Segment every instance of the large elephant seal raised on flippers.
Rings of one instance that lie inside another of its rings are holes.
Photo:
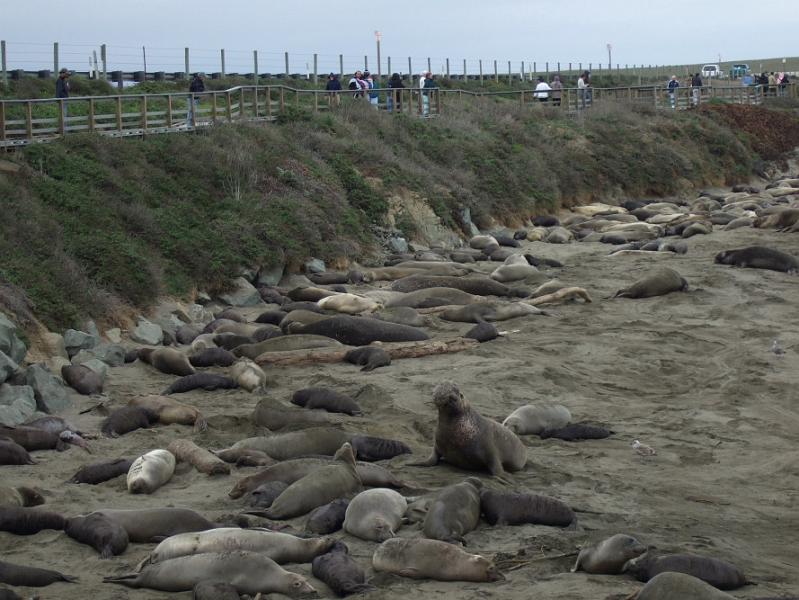
[[[732,265],[747,268],[757,268],[792,273],[799,271],[799,262],[795,257],[777,250],[759,246],[751,246],[746,248],[722,251],[715,256],[715,263]]]
[[[638,280],[629,287],[621,290],[617,291],[614,297],[631,298],[646,298],[664,295],[677,291],[685,291],[688,287],[688,283],[675,270],[665,267],[661,267],[656,269],[646,276]]]
[[[459,388],[454,382],[446,382],[437,386],[434,392],[434,402],[438,409],[438,419],[433,452],[429,460],[415,466],[433,466],[443,459],[448,463],[461,468],[473,470],[486,470],[493,475],[500,475],[506,471],[517,471],[523,469],[526,462],[526,448],[513,432],[496,422],[481,415],[469,405],[461,393]]]
[[[646,547],[633,537],[625,534],[617,534],[598,543],[582,548],[574,566],[570,571],[575,572],[580,570],[593,574],[606,574],[610,575],[621,574],[627,562],[641,555],[647,551]]]
[[[432,579],[442,581],[461,581],[490,582],[504,580],[504,576],[499,572],[493,562],[483,556],[468,554],[457,546],[440,541],[421,538],[411,539],[392,538],[380,544],[373,555],[372,563],[375,570],[416,579]]]

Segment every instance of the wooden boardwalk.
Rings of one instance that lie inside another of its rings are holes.
[[[352,91],[333,92],[292,88],[284,85],[272,86],[251,85],[201,93],[131,94],[54,99],[0,100],[0,147],[9,148],[50,141],[72,133],[87,132],[119,137],[192,131],[220,123],[275,120],[281,117],[292,118],[300,111],[328,111],[353,102],[369,103],[369,97],[354,98]],[[673,102],[662,85],[612,88],[592,88],[589,94],[574,88],[563,89],[559,103],[550,97],[547,102],[541,102],[533,90],[489,92],[452,89],[435,89],[427,95],[417,88],[372,90],[377,97],[376,107],[387,112],[400,113],[414,117],[434,117],[443,114],[450,103],[461,101],[490,101],[517,104],[574,114],[608,103],[649,105],[659,109],[688,109],[696,104],[692,88],[678,88]],[[699,103],[713,100],[744,104],[761,104],[765,96],[761,87],[713,87],[700,88]],[[793,98],[798,97],[796,84],[789,84],[780,94]]]

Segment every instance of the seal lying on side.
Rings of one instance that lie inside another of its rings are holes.
[[[485,418],[472,408],[462,395],[458,386],[451,381],[438,385],[434,391],[434,402],[438,409],[438,419],[433,452],[429,460],[415,466],[433,466],[443,458],[446,462],[465,469],[486,470],[493,475],[502,475],[505,470],[516,471],[523,469],[526,462],[526,449],[515,434],[495,421]]]
[[[688,287],[688,283],[675,270],[665,267],[661,267],[656,269],[646,276],[638,280],[630,287],[617,291],[614,297],[631,298],[645,298],[663,295],[677,291],[685,291]]]
[[[722,251],[715,256],[714,263],[732,265],[742,267],[766,269],[790,273],[795,273],[799,271],[799,262],[795,257],[779,251],[759,246],[753,246],[740,249]]]
[[[392,342],[429,340],[429,336],[424,332],[414,327],[400,325],[366,317],[357,317],[345,315],[340,315],[302,326],[291,325],[289,333],[313,334],[327,336],[347,345],[358,346],[366,346],[375,341]]]
[[[362,435],[354,435],[350,442],[357,458],[363,461],[372,462],[382,460],[388,460],[396,456],[413,453],[411,448],[401,441]]]
[[[340,597],[352,594],[364,593],[376,589],[371,585],[367,584],[364,570],[358,564],[348,553],[348,548],[343,542],[337,542],[331,550],[315,558],[312,563],[312,575],[322,581]]]
[[[470,477],[460,483],[446,487],[439,492],[429,508],[423,524],[423,530],[425,537],[452,543],[459,543],[466,545],[463,536],[476,528],[479,522],[480,512],[480,491],[482,487],[482,483],[478,478]]]
[[[279,461],[307,455],[325,455],[332,456],[340,449],[342,444],[352,439],[352,434],[335,429],[320,427],[282,434],[249,438],[236,442],[231,449],[245,448],[258,450]]]
[[[240,600],[239,594],[235,587],[223,581],[213,580],[205,580],[196,584],[192,591],[192,600]]]
[[[163,373],[181,376],[190,375],[195,373],[194,369],[186,355],[179,351],[171,348],[141,348],[138,353],[139,359],[149,364]]]
[[[239,387],[251,392],[265,387],[267,382],[267,377],[262,368],[250,359],[244,358],[240,358],[232,367],[230,372],[231,377],[238,383]]]
[[[103,378],[89,368],[83,365],[64,365],[61,370],[61,376],[67,384],[79,393],[83,395],[90,395],[102,393],[103,385]]]
[[[582,548],[571,572],[583,570],[588,573],[613,575],[622,573],[627,562],[645,553],[648,549],[631,535],[617,534],[598,543]]]
[[[264,427],[274,432],[290,426],[294,428],[308,427],[331,424],[337,416],[325,411],[316,411],[306,410],[289,405],[272,398],[265,397],[260,400],[256,406],[251,417],[252,422],[260,427]]]
[[[344,358],[345,361],[349,363],[362,366],[361,371],[371,371],[377,368],[391,365],[391,357],[384,349],[374,346],[365,346],[348,351]]]
[[[571,414],[565,406],[558,404],[542,404],[526,405],[518,408],[505,419],[502,424],[515,433],[520,435],[531,434],[539,434],[546,429],[556,429],[567,426],[571,420]]]
[[[77,434],[68,430],[57,433],[43,429],[19,425],[14,427],[8,427],[0,425],[0,439],[11,441],[28,451],[55,449],[59,451],[63,451],[69,448],[69,444],[75,444],[90,452],[87,442]]]
[[[193,425],[195,431],[205,431],[207,428],[207,421],[200,411],[193,406],[179,402],[169,397],[156,395],[149,395],[131,399],[128,404],[130,406],[136,406],[144,408],[155,414],[159,423],[166,424],[172,424]]]
[[[346,395],[331,389],[320,387],[312,387],[298,390],[294,393],[291,399],[292,403],[308,409],[323,409],[330,412],[344,413],[350,415],[358,415],[362,414],[362,410],[355,400]]]
[[[182,393],[197,389],[203,389],[207,391],[211,391],[219,389],[234,389],[238,387],[237,382],[227,377],[211,373],[198,373],[182,377],[177,380],[161,393],[167,395],[175,393]]]
[[[404,497],[396,491],[385,488],[376,488],[361,492],[350,501],[346,511],[343,526],[345,531],[361,539],[379,543],[393,537],[401,525],[407,507],[407,503]]]
[[[624,566],[623,572],[631,574],[640,581],[645,582],[657,575],[664,572],[673,572],[682,573],[696,577],[721,590],[736,589],[747,584],[747,580],[742,571],[732,564],[723,560],[690,554],[675,554],[660,556],[654,556],[649,553],[631,560]]]
[[[683,573],[669,572],[663,572],[652,578],[636,596],[636,600],[673,600],[677,599],[696,600],[734,600],[734,597],[717,589],[697,578]]]
[[[560,428],[550,428],[542,430],[538,435],[543,439],[555,438],[567,441],[575,441],[589,439],[603,439],[608,437],[614,433],[614,432],[604,427],[581,423],[573,423]]]
[[[481,321],[502,321],[514,318],[531,315],[544,315],[543,311],[529,304],[518,302],[511,303],[505,302],[482,302],[447,309],[438,314],[441,319],[449,321],[477,323]]]
[[[14,487],[0,486],[0,507],[29,507],[41,505],[45,502],[44,497],[35,489],[28,487]]]
[[[574,511],[562,501],[547,496],[525,493],[509,493],[488,489],[483,489],[480,494],[480,507],[488,523],[492,525],[505,525],[536,524],[567,527],[575,520]]]
[[[140,428],[147,428],[158,420],[157,413],[144,406],[125,406],[114,411],[104,420],[101,426],[101,432],[107,437],[117,437]]]
[[[32,535],[46,529],[63,530],[65,526],[65,521],[64,517],[58,514],[41,510],[35,508],[13,507],[0,508],[0,531],[4,531],[18,535]]]
[[[204,367],[219,366],[226,367],[231,365],[236,361],[236,356],[231,352],[223,348],[207,348],[190,356],[189,360],[192,366],[197,367]]]
[[[380,544],[374,553],[372,560],[373,568],[377,571],[387,572],[415,579],[432,579],[442,581],[461,581],[490,582],[504,580],[504,576],[499,572],[493,562],[482,556],[469,554],[454,545],[439,541],[421,538],[411,539],[392,538]]]
[[[83,483],[95,485],[127,473],[133,463],[132,459],[120,458],[91,464],[80,468],[72,478],[67,482],[72,483]]]
[[[187,509],[171,508],[143,509],[102,509],[89,513],[102,515],[120,524],[127,532],[130,542],[137,543],[150,543],[159,542],[168,537],[187,532],[203,531],[215,528],[216,524],[206,519],[194,511]]]
[[[44,587],[57,582],[76,582],[77,578],[63,574],[59,572],[34,567],[19,565],[3,561],[0,561],[0,583],[3,583],[14,586],[33,587]]]
[[[119,523],[99,513],[94,513],[89,515],[76,517],[67,519],[65,531],[68,536],[81,543],[89,545],[96,549],[100,554],[100,559],[107,559],[124,552],[128,545],[129,539],[127,532]]]
[[[127,487],[129,492],[134,494],[143,493],[150,494],[169,481],[174,473],[176,462],[175,456],[171,452],[161,449],[156,449],[137,458],[132,464],[127,476]]]
[[[350,499],[339,498],[323,506],[318,507],[311,512],[306,523],[306,531],[324,535],[338,531],[342,528],[346,515],[346,511],[349,505]]]

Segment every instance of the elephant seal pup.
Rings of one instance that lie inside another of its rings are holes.
[[[200,411],[194,407],[187,404],[181,403],[169,397],[157,395],[150,395],[132,398],[127,405],[131,406],[145,408],[155,414],[159,423],[166,424],[173,424],[192,425],[195,431],[205,431],[207,428],[207,421]]]
[[[407,506],[407,502],[403,496],[394,490],[383,488],[376,488],[361,492],[350,501],[345,513],[345,519],[343,525],[344,531],[361,539],[379,543],[394,537],[402,522]]]
[[[40,505],[45,503],[44,497],[36,489],[28,487],[14,487],[0,486],[0,508],[5,507],[31,507]]]
[[[614,575],[622,573],[625,565],[631,560],[642,555],[647,551],[647,547],[631,536],[623,534],[616,534],[598,543],[582,548],[574,565],[570,572],[584,571],[588,573]]]
[[[757,268],[792,273],[799,271],[799,261],[794,257],[780,251],[760,246],[752,246],[740,249],[722,251],[715,256],[715,263],[731,265],[747,268]]]
[[[509,493],[488,489],[483,489],[480,494],[480,501],[481,509],[487,522],[492,525],[509,525],[534,524],[567,527],[576,519],[573,510],[567,505],[561,501],[547,496],[523,493]]]
[[[438,315],[441,319],[449,321],[478,323],[480,321],[502,321],[523,316],[547,314],[545,312],[529,304],[522,302],[484,302],[475,304],[450,308],[443,311]]]
[[[148,428],[152,424],[158,421],[158,414],[146,407],[140,406],[126,406],[118,409],[111,413],[103,422],[101,426],[101,431],[104,436],[115,438],[140,428]]]
[[[410,539],[392,538],[380,544],[373,554],[372,560],[373,568],[377,571],[387,572],[415,579],[431,579],[441,581],[458,581],[491,582],[504,580],[504,576],[499,572],[493,562],[483,556],[468,554],[457,546],[436,540],[421,538]]]
[[[196,584],[192,591],[192,600],[240,600],[239,594],[235,587],[223,581],[215,580],[204,580]]]
[[[219,475],[227,475],[231,472],[229,465],[209,451],[196,445],[193,441],[186,439],[175,439],[167,446],[167,450],[179,461],[189,463],[193,466],[200,472],[210,476]]]
[[[387,322],[371,318],[340,315],[302,326],[292,325],[289,329],[290,333],[313,334],[327,336],[347,345],[356,346],[366,346],[376,341],[391,342],[414,341],[421,341],[430,339],[426,333],[416,328]]]
[[[469,405],[461,393],[459,387],[453,382],[445,382],[437,386],[434,391],[434,402],[438,410],[438,419],[432,456],[425,462],[416,466],[434,466],[443,458],[447,462],[460,468],[476,470],[486,470],[493,475],[502,475],[506,471],[517,471],[523,469],[526,462],[526,449],[515,434],[500,424],[481,415]]]
[[[656,269],[646,276],[638,280],[630,287],[617,291],[614,297],[631,298],[645,298],[664,295],[677,291],[685,291],[688,287],[688,283],[675,270],[665,267],[661,267]]]
[[[565,406],[558,404],[535,404],[520,407],[511,413],[502,423],[506,427],[518,435],[533,434],[539,434],[546,429],[558,429],[569,424],[572,417],[570,412]]]
[[[733,596],[723,592],[695,577],[683,573],[669,572],[663,572],[652,578],[640,591],[635,600],[673,600],[677,599],[704,600],[734,600]]]
[[[566,441],[575,441],[589,439],[603,439],[608,437],[615,432],[604,427],[581,423],[573,423],[560,428],[551,428],[542,430],[539,434],[541,439],[557,438]]]
[[[218,528],[205,531],[184,533],[172,536],[161,542],[139,565],[137,571],[147,565],[158,563],[184,556],[211,553],[223,553],[229,551],[240,551],[255,552],[268,557],[279,564],[292,563],[307,563],[318,555],[328,551],[336,541],[330,537],[315,538],[302,538],[290,534],[262,529],[244,529],[232,527],[230,528]]]
[[[5,507],[0,509],[0,531],[4,531],[18,535],[32,535],[46,529],[59,530],[63,530],[65,526],[65,518],[58,514],[40,510],[34,508],[14,507]]]
[[[357,365],[362,366],[361,371],[371,371],[377,368],[391,365],[391,356],[383,349],[376,346],[365,346],[348,351],[344,358],[346,362]]]
[[[197,373],[195,374],[182,377],[178,379],[163,391],[161,395],[169,395],[175,393],[183,393],[197,389],[202,389],[208,391],[213,391],[219,389],[234,389],[239,386],[233,379],[212,373]]]
[[[150,543],[159,542],[171,536],[188,532],[203,531],[216,528],[216,524],[206,519],[194,511],[186,508],[168,508],[142,509],[100,509],[89,514],[99,514],[116,522],[124,528],[128,535],[130,543]]]
[[[269,508],[274,501],[289,485],[279,481],[274,481],[263,484],[251,492],[250,497],[250,505],[255,507],[264,508]]]
[[[207,348],[190,356],[189,361],[193,367],[206,367],[217,366],[226,367],[232,365],[236,359],[236,355],[229,351],[223,348],[213,347],[215,348]]]
[[[317,301],[317,305],[324,310],[331,310],[340,313],[354,315],[366,312],[373,312],[381,308],[381,304],[369,298],[348,293],[329,296]]]
[[[128,545],[129,539],[127,532],[120,524],[103,515],[97,513],[93,513],[86,516],[80,516],[67,519],[65,531],[68,536],[81,543],[91,546],[97,550],[101,559],[107,559],[124,552]]]
[[[0,561],[0,583],[3,583],[14,586],[33,587],[44,587],[57,582],[74,582],[78,579],[55,571],[28,566],[18,565],[10,562]]]
[[[350,500],[343,498],[339,498],[323,506],[318,507],[310,513],[305,526],[306,530],[310,532],[325,535],[339,531],[343,526]]]
[[[119,458],[112,460],[91,464],[80,468],[72,478],[68,480],[68,483],[83,483],[95,485],[127,473],[133,463],[132,459]]]
[[[727,590],[740,588],[748,583],[742,571],[732,564],[720,559],[689,554],[676,554],[657,556],[648,553],[628,561],[624,566],[623,572],[630,574],[640,581],[646,582],[662,572],[675,572],[693,576],[721,590]]]
[[[282,320],[288,313],[282,310],[270,310],[263,312],[255,319],[255,323],[279,325]]]
[[[388,460],[396,456],[413,453],[411,448],[401,441],[363,435],[354,435],[350,441],[357,459],[364,461],[371,462],[382,460]]]
[[[83,365],[64,365],[61,370],[61,375],[65,382],[76,391],[83,395],[90,395],[102,393],[103,385],[103,380],[102,376]]]
[[[221,554],[217,553],[198,554],[171,559],[145,567],[141,572],[117,576],[106,577],[102,580],[107,583],[116,583],[133,588],[146,588],[169,592],[191,591],[197,583],[210,579],[224,581],[233,586],[239,593],[254,596],[259,593],[280,593],[292,596],[315,592],[314,588],[300,575],[286,571],[271,559],[258,553],[242,551],[233,551]]]
[[[481,320],[479,320],[477,324],[466,332],[463,337],[473,339],[481,343],[493,340],[499,337],[499,332],[494,324]]]
[[[403,294],[395,299],[389,300],[386,304],[387,308],[393,308],[406,307],[415,309],[424,308],[431,308],[439,306],[462,305],[484,301],[483,296],[468,293],[461,290],[448,287],[429,287]]]
[[[481,511],[480,492],[482,488],[482,483],[478,478],[470,477],[460,483],[446,487],[439,492],[429,508],[423,524],[423,530],[425,537],[451,543],[458,543],[466,545],[464,535],[474,530],[478,525]]]
[[[355,400],[348,396],[331,389],[319,387],[312,387],[295,391],[290,401],[296,405],[309,409],[323,409],[329,412],[343,413],[350,415],[362,415],[362,410]]]
[[[150,494],[169,481],[174,473],[176,462],[175,456],[171,452],[161,449],[155,449],[135,459],[127,475],[127,487],[129,492],[134,494],[143,493]]]
[[[365,593],[375,589],[372,585],[366,583],[366,576],[364,571],[348,553],[348,547],[342,542],[337,542],[327,553],[320,555],[313,559],[312,566],[312,575],[322,581],[340,597],[354,594]]]
[[[287,405],[272,398],[265,398],[260,399],[252,414],[251,419],[255,425],[266,428],[272,431],[278,431],[292,425],[298,428],[333,424],[335,415],[324,411],[316,411],[306,410]]]
[[[188,357],[178,350],[171,348],[141,348],[138,355],[140,360],[149,364],[161,372],[167,374],[182,376],[194,374],[195,370],[189,361]]]
[[[246,358],[239,358],[230,371],[231,378],[235,380],[240,388],[246,389],[249,392],[265,388],[267,381],[267,377],[262,368],[250,359]]]
[[[9,438],[0,437],[0,465],[28,465],[37,464],[31,457],[26,449]]]
[[[271,507],[263,512],[264,516],[273,519],[288,519],[303,515],[318,507],[328,503],[340,497],[349,495],[360,490],[362,486],[361,480],[357,473],[354,454],[349,443],[345,443],[334,457],[334,464],[320,467],[290,485],[273,503]]]

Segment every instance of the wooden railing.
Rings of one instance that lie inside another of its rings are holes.
[[[532,90],[493,92],[441,89],[427,91],[416,88],[367,90],[359,98],[350,90],[335,92],[296,89],[285,86],[257,86],[253,85],[193,94],[189,93],[98,96],[57,99],[0,100],[0,147],[11,147],[52,140],[73,132],[93,132],[113,136],[124,136],[189,131],[223,122],[275,120],[281,116],[288,118],[298,110],[327,111],[353,102],[372,103],[379,109],[419,117],[438,116],[449,102],[456,99],[475,98],[485,101],[515,101],[524,106],[539,105],[546,109],[577,113],[603,103],[638,103],[666,109],[686,109],[712,99],[744,104],[760,104],[766,95],[762,86],[704,87],[700,89],[678,88],[672,98],[662,86],[576,89],[562,89],[558,99],[552,91],[544,101]],[[775,95],[797,98],[797,85],[792,84],[774,90]]]

